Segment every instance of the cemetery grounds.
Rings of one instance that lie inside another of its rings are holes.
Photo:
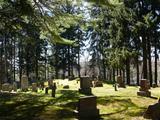
[[[39,89],[37,93],[29,91],[28,92],[6,93],[0,93],[0,120],[76,120],[74,112],[75,109],[76,111],[76,105],[80,96],[85,96],[83,95],[78,93],[79,86],[79,82],[78,85],[76,80],[69,81],[59,80],[54,80],[57,84],[56,96],[55,98],[51,97],[51,94],[45,95],[45,91],[43,91]],[[149,98],[145,97],[137,96],[137,92],[140,88],[136,86],[128,86],[125,88],[118,88],[118,91],[114,91],[114,88],[112,84],[103,83],[103,87],[100,87],[92,88],[92,91],[93,95],[97,96],[97,107],[100,111],[101,118],[104,120],[146,120],[142,117],[145,110],[146,110],[148,106],[157,102],[158,101],[154,97],[160,97],[160,88],[151,88],[151,95],[152,93],[153,98]],[[64,84],[65,85],[69,85],[69,89],[63,89]],[[51,93],[51,90],[49,90],[49,93]]]

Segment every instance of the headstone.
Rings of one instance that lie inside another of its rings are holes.
[[[70,81],[71,80],[74,80],[75,79],[74,75],[72,75],[68,77]]]
[[[151,92],[149,90],[150,86],[149,85],[148,80],[144,79],[141,79],[140,82],[140,88],[138,92],[137,91],[137,95],[142,96],[150,97],[151,96]]]
[[[40,89],[43,90],[44,88],[44,82],[40,82]]]
[[[38,91],[37,84],[36,83],[32,83],[32,92],[37,92]]]
[[[21,87],[22,91],[27,91],[28,89],[29,84],[28,83],[28,77],[26,75],[22,75],[21,82]]]
[[[117,81],[116,79],[118,86],[119,87],[125,88],[125,84],[123,80],[122,76],[118,75],[120,76],[117,76]]]
[[[17,83],[15,82],[14,81],[12,87],[13,85],[13,91],[15,91],[16,93],[17,89]]]
[[[83,94],[91,94],[91,88],[90,88],[92,85],[92,81],[91,83],[90,77],[84,76],[86,77],[81,77],[80,80],[80,87],[79,92]]]
[[[48,94],[48,91],[49,87],[46,87],[45,90],[45,94]]]
[[[157,84],[153,84],[152,87],[155,88],[159,86]]]
[[[52,97],[55,97],[56,90],[57,86],[56,88],[56,83],[53,83],[53,85],[51,89],[52,89]]]
[[[159,102],[153,105],[149,105],[149,106],[145,112],[143,116],[144,118],[149,119],[156,120],[160,120],[160,101],[157,101]]]
[[[48,80],[48,85],[50,88],[53,84],[53,80]]]
[[[69,89],[69,85],[64,85],[63,88],[65,89]]]
[[[9,83],[6,83],[2,84],[2,91],[7,91],[11,92],[12,90],[12,85]]]
[[[78,106],[78,111],[77,111],[78,113],[78,117],[79,119],[88,120],[92,119],[99,118],[99,109],[97,109],[97,105],[96,98],[98,97],[94,96],[85,96],[87,97],[82,97],[79,99]]]
[[[96,80],[97,81],[92,81],[92,86],[95,87],[103,87],[103,85],[102,81]]]

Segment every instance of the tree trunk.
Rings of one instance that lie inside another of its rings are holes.
[[[137,76],[137,84],[139,87],[139,58],[137,54],[136,60],[136,64]]]
[[[2,77],[3,79],[2,75],[4,74],[2,70],[3,60],[3,46],[4,42],[2,38],[1,48],[0,46],[1,50],[0,58],[1,56],[0,61],[0,70],[1,68],[0,75],[0,91],[2,87]]]
[[[157,50],[157,38],[155,38],[155,52],[154,50],[155,58],[155,84],[158,85],[157,78],[158,77],[157,70],[157,61],[158,57]]]
[[[8,82],[8,72],[7,59],[7,43],[6,36],[5,34],[4,41],[4,62],[5,68],[4,67],[5,70],[5,74],[4,72],[5,78],[5,82]]]
[[[56,49],[55,56],[55,78],[58,79],[58,46],[56,44],[55,51]]]
[[[19,79],[21,84],[22,71],[22,61],[23,63],[22,56],[22,48],[23,50],[22,45],[22,40],[20,38],[19,46],[19,50],[18,54],[19,58]]]
[[[80,70],[80,45],[78,48],[78,77],[80,78],[81,77]]]
[[[47,48],[45,48],[45,79],[47,82]]]
[[[142,42],[143,56],[143,79],[147,79],[148,77],[147,76],[147,72],[148,70],[147,67],[148,69],[147,64],[147,50],[146,43],[147,43],[145,35],[144,37],[143,35]]]
[[[113,69],[112,72],[113,70],[112,75],[112,79],[115,84],[115,69],[113,67]]]
[[[126,75],[127,81],[127,85],[130,85],[130,60],[128,58],[126,61]]]
[[[27,73],[25,73],[29,79],[30,66],[29,63],[30,63],[29,50],[30,48],[28,44],[27,43],[26,50],[26,54],[25,59],[26,57],[25,61],[26,59],[26,69],[25,72]]]
[[[36,80],[37,82],[39,77],[38,70],[38,51],[36,47],[36,51],[35,64],[35,70]]]
[[[148,77],[150,82],[150,86],[152,86],[153,82],[152,75],[152,69],[151,56],[151,47],[149,38],[147,42],[148,50],[148,57],[149,61],[148,59],[149,72],[149,77]]]
[[[126,83],[125,74],[125,69],[123,69],[123,82]]]
[[[14,39],[14,63],[13,61],[14,66],[13,70],[13,74],[14,78],[13,76],[15,82],[16,77],[15,79],[16,70],[15,67],[16,69],[16,41]]]
[[[104,80],[106,80],[106,70],[105,59],[103,57],[103,70]]]
[[[71,65],[70,61],[71,63],[70,58],[70,46],[68,46],[68,77],[70,77],[70,73],[71,71],[70,66]]]

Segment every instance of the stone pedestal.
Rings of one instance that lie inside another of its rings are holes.
[[[151,96],[151,92],[149,90],[150,86],[149,85],[148,80],[144,79],[141,79],[140,82],[140,88],[138,92],[137,91],[137,95],[141,96],[150,97]]]
[[[22,75],[21,82],[21,87],[22,91],[27,91],[28,89],[29,84],[28,81],[28,77],[26,75]]]
[[[92,119],[99,118],[99,109],[97,109],[97,105],[96,98],[98,97],[94,96],[89,96],[85,97],[81,97],[79,100],[78,105],[78,109],[77,114],[78,112],[78,118],[84,120],[88,120]]]
[[[91,90],[91,88],[90,88],[92,84],[91,79],[90,81],[90,77],[84,76],[86,77],[81,77],[80,80],[80,87],[79,92],[83,94],[88,94],[88,95],[92,93]]]
[[[120,87],[125,88],[125,84],[123,80],[122,76],[118,75],[120,76],[117,76],[117,81],[118,87]]]
[[[37,86],[37,84],[36,83],[32,83],[32,92],[37,92],[38,91]]]

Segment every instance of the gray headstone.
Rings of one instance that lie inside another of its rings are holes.
[[[33,92],[37,92],[38,88],[37,87],[37,83],[32,83],[32,90]]]
[[[12,87],[13,85],[13,91],[17,91],[17,83],[15,82],[14,81]]]
[[[151,96],[151,92],[149,90],[150,86],[149,85],[148,80],[144,79],[141,79],[140,82],[140,88],[138,92],[137,91],[137,95],[141,96],[150,97]]]
[[[122,76],[118,75],[116,79],[118,86],[119,87],[125,88],[125,84],[123,80]]]
[[[91,77],[84,76],[86,77],[81,77],[80,80],[80,87],[79,92],[83,94],[91,94],[91,88],[90,87],[92,86],[92,82],[90,78]]]
[[[11,92],[12,90],[12,85],[9,83],[6,83],[2,84],[2,91],[7,91]]]
[[[28,77],[26,75],[22,75],[21,82],[21,89],[25,91],[28,90],[29,83],[28,82]]]

